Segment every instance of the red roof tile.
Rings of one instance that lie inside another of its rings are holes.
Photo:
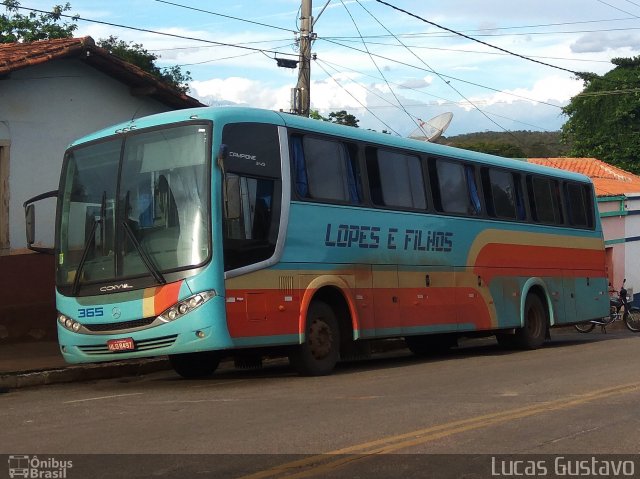
[[[140,68],[113,55],[106,50],[96,46],[94,40],[90,37],[46,40],[27,43],[12,43],[0,44],[0,77],[7,75],[14,71],[44,63],[56,59],[74,57],[134,88],[137,93],[146,94],[167,105],[177,109],[204,106],[198,100],[180,92]]]
[[[640,193],[640,176],[635,175],[612,165],[606,163],[595,158],[530,158],[526,161],[544,166],[548,166],[583,174],[590,177],[595,185],[596,196],[614,196],[635,193]]]

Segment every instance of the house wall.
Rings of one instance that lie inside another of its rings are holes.
[[[630,195],[622,197],[606,198],[600,198],[598,203],[599,211],[601,216],[605,243],[611,263],[609,274],[610,282],[615,290],[619,290],[625,278],[626,280],[625,287],[633,291],[635,305],[640,304],[640,195]]]
[[[57,189],[64,151],[70,142],[86,134],[129,119],[170,110],[167,106],[149,98],[131,96],[129,87],[76,59],[53,61],[18,71],[0,80],[0,223],[0,327],[0,343],[14,341],[18,342],[40,340],[51,341],[56,339],[56,315],[54,291],[54,256],[39,254],[17,254],[26,246],[23,201],[40,193]],[[55,200],[47,200],[36,205],[36,241],[45,246],[53,245]]]
[[[125,120],[169,110],[167,106],[149,98],[132,96],[128,86],[75,59],[61,59],[14,72],[7,78],[0,80],[0,137],[0,144],[10,144],[9,161],[9,242],[12,250],[26,247],[23,202],[31,197],[44,192],[57,189],[64,150],[71,141],[91,132]],[[36,206],[36,241],[44,245],[53,245],[55,201],[50,200]]]

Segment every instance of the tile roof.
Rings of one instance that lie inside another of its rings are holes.
[[[81,38],[72,38],[47,40],[25,43],[10,43],[0,44],[0,78],[14,71],[44,63],[52,60],[64,58],[75,58],[132,87],[137,94],[145,94],[173,108],[179,109],[183,108],[204,106],[198,100],[180,92],[140,68],[113,55],[106,50],[97,46],[91,36]]]
[[[590,177],[595,185],[596,196],[614,196],[635,193],[640,193],[640,176],[633,174],[595,158],[530,158],[526,161],[540,165],[553,167],[569,171],[580,173]]]

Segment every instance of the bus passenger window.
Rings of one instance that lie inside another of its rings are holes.
[[[505,219],[516,219],[517,190],[514,185],[514,178],[511,172],[492,169],[483,169],[482,176],[489,215],[495,217]]]
[[[436,201],[436,208],[441,212],[458,214],[477,215],[481,213],[481,205],[473,173],[473,169],[471,166],[444,160],[436,160],[435,165],[431,167],[431,171],[432,181],[436,182],[433,187]]]
[[[372,200],[376,205],[383,206],[419,209],[425,210],[427,205],[421,163],[418,157],[400,153],[370,148],[367,153],[368,173]]]
[[[294,172],[294,180],[298,194],[306,198],[347,202],[357,204],[361,201],[356,175],[354,161],[347,146],[341,142],[310,137],[291,136],[291,144]]]
[[[571,183],[565,183],[565,194],[568,213],[568,218],[571,225],[586,228],[592,228],[593,225],[591,204],[588,186]]]
[[[530,176],[526,179],[529,192],[530,205],[534,221],[542,223],[553,224],[563,224],[563,219],[557,189],[557,182],[546,178]]]

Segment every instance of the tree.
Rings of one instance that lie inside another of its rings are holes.
[[[633,172],[640,173],[640,55],[632,58],[615,58],[611,61],[616,67],[602,76],[582,72],[578,77],[584,81],[584,90],[571,99],[570,103],[563,109],[563,113],[568,116],[568,121],[562,126],[563,139],[572,142],[571,156],[585,156],[594,157]]]
[[[50,13],[42,13],[30,12],[25,15],[19,13],[20,3],[16,0],[5,0],[1,2],[5,7],[6,13],[0,16],[0,43],[29,42],[47,39],[68,38],[72,37],[73,33],[77,28],[76,21],[78,17],[73,17],[71,22],[62,22],[62,13],[68,11],[72,8],[69,3],[54,6]]]
[[[325,117],[320,114],[318,110],[311,110],[309,116],[310,118],[323,121],[327,121],[338,124],[349,126],[358,127],[359,120],[353,115],[348,113],[344,110],[329,113],[329,117]]]
[[[19,0],[4,0],[0,3],[5,6],[6,13],[0,16],[0,43],[27,42],[42,40],[64,38],[71,38],[77,29],[77,16],[72,17],[70,22],[62,22],[64,12],[70,11],[71,7],[69,3],[54,6],[51,13],[38,14],[32,11],[27,15],[19,14],[20,6]],[[106,39],[100,39],[96,44],[122,59],[133,64],[184,93],[188,92],[188,82],[192,80],[189,71],[183,72],[178,65],[163,69],[157,67],[155,63],[159,56],[149,52],[140,44],[120,40],[113,35]]]
[[[334,123],[358,128],[359,120],[353,115],[348,113],[344,110],[336,112],[331,112],[329,115],[329,120]]]
[[[471,142],[464,145],[464,148],[469,150],[501,156],[509,158],[524,158],[525,154],[519,146],[511,143],[491,141],[479,141],[475,142]]]
[[[192,80],[189,71],[183,72],[178,65],[164,69],[157,67],[155,63],[159,56],[149,52],[140,44],[132,42],[126,42],[114,36],[110,36],[106,39],[102,39],[98,40],[97,45],[107,50],[114,55],[124,60],[137,66],[184,93],[188,91],[188,82]]]

